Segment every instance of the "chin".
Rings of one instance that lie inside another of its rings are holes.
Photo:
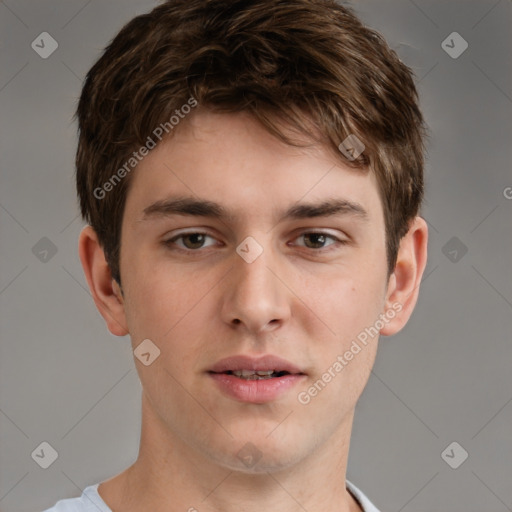
[[[271,472],[277,472],[285,470],[297,464],[304,456],[295,447],[290,445],[282,446],[276,446],[276,443],[269,442],[268,438],[261,439],[258,437],[252,440],[246,437],[245,442],[231,442],[229,448],[222,454],[218,453],[214,455],[216,462],[227,469],[240,473],[251,474],[265,474]]]
[[[246,460],[240,460],[236,454],[235,457],[225,460],[223,465],[229,470],[244,474],[260,475],[265,475],[269,473],[274,473],[286,470],[293,466],[297,462],[294,457],[279,457],[267,455],[268,456],[262,455],[259,460],[250,462]]]
[[[258,422],[255,418],[250,425],[246,422],[234,424],[226,423],[226,429],[231,435],[227,436],[225,431],[208,434],[202,430],[201,441],[196,444],[199,439],[195,438],[196,449],[217,465],[231,471],[248,474],[261,474],[286,470],[298,464],[316,449],[321,441],[322,437],[319,433],[308,435],[307,430],[297,425],[286,423],[279,425],[275,421],[271,422],[263,421]]]

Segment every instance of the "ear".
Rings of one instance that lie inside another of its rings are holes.
[[[380,331],[382,335],[389,336],[397,333],[405,326],[413,311],[417,301],[422,276],[426,266],[427,257],[428,228],[424,219],[417,216],[412,223],[407,233],[401,240],[394,271],[389,279],[384,312],[389,320]],[[392,311],[394,315],[390,316]]]
[[[82,229],[79,238],[79,254],[82,265],[91,293],[97,308],[100,313],[105,320],[108,328],[111,333],[117,336],[123,336],[129,333],[127,326],[124,307],[124,301],[121,291],[117,282],[113,279],[102,248],[95,232],[91,226],[87,226]]]

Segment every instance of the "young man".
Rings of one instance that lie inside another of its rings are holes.
[[[80,498],[59,501],[52,511],[180,511],[221,512],[266,510],[344,512],[377,510],[357,487],[345,480],[354,408],[369,378],[380,335],[391,335],[402,329],[413,311],[426,262],[427,226],[418,214],[423,192],[423,123],[411,74],[377,33],[363,26],[351,12],[330,0],[170,0],[126,24],[88,74],[78,106],[77,184],[82,214],[89,224],[80,234],[79,255],[96,305],[114,336],[130,335],[137,370],[143,387],[141,448],[134,464],[114,478],[88,487]]]

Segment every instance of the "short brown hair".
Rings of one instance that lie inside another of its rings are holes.
[[[82,216],[96,231],[114,278],[120,283],[119,259],[122,217],[132,175],[120,170],[136,150],[145,145],[157,126],[164,126],[178,109],[191,101],[218,112],[249,112],[272,134],[289,144],[299,144],[280,128],[283,124],[330,146],[347,165],[375,172],[385,215],[388,271],[393,272],[400,241],[419,210],[423,196],[424,124],[411,71],[403,64],[378,33],[364,26],[350,10],[330,0],[168,0],[147,14],[138,16],[123,27],[88,73],[78,105],[79,140],[76,161],[77,188]],[[348,135],[355,135],[366,147],[357,159],[346,158],[338,148]],[[119,180],[111,182],[116,173]]]

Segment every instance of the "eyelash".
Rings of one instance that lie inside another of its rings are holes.
[[[176,241],[190,235],[202,235],[214,239],[209,233],[201,231],[193,231],[182,233],[162,242],[163,244],[170,249],[176,251],[190,254],[195,253],[199,253],[205,247],[201,247],[197,249],[193,249],[178,247],[174,246]],[[347,240],[340,239],[329,233],[321,231],[305,231],[296,236],[295,239],[308,235],[322,235],[334,242],[324,247],[322,247],[317,249],[304,246],[299,246],[316,253],[323,253],[331,250],[330,247],[336,245],[344,245],[349,244]]]

